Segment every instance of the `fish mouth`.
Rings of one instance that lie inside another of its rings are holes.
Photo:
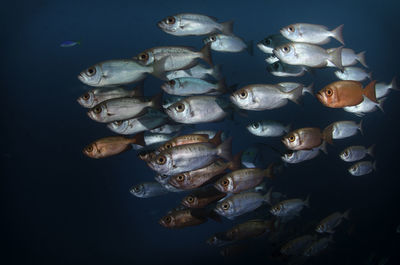
[[[85,79],[83,75],[82,74],[81,72],[80,74],[78,74],[77,78],[83,83],[85,83]]]
[[[91,119],[95,121],[97,121],[94,114],[93,115],[92,111],[88,111],[87,114],[89,117]]]

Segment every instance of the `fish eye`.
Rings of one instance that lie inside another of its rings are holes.
[[[242,99],[248,98],[247,97],[248,94],[246,90],[242,90],[239,94],[239,97]]]
[[[188,195],[187,200],[189,203],[193,203],[194,200],[193,196],[189,196]]]
[[[86,73],[89,77],[94,75],[95,73],[96,75],[96,68],[95,67],[91,67],[87,69]]]
[[[135,192],[139,192],[140,191],[140,187],[138,186],[136,186],[133,188]]]
[[[228,203],[224,203],[222,206],[223,209],[225,210],[229,209],[229,204]]]
[[[170,80],[168,83],[169,85],[174,86],[176,82],[174,81],[176,80]]]
[[[284,51],[282,52],[288,53],[290,51],[290,47],[288,45],[284,45],[286,46],[283,46],[282,50]]]
[[[173,146],[169,143],[167,143],[167,145],[166,143],[164,147],[167,149],[173,148],[171,147]]]
[[[227,179],[225,179],[221,181],[221,184],[226,187],[227,186],[229,185],[229,180]]]
[[[289,26],[288,29],[290,32],[294,32],[295,31],[293,26]]]
[[[183,112],[185,108],[184,104],[180,103],[175,107],[175,108],[177,112]]]
[[[124,121],[115,121],[114,124],[118,126],[121,126],[123,122]]]
[[[272,44],[271,43],[271,40],[268,38],[265,39],[265,44],[268,45]]]
[[[278,70],[279,68],[279,64],[280,63],[276,62],[274,63],[273,63],[272,67],[274,68],[272,69]]]
[[[184,175],[178,175],[177,178],[178,181],[181,182],[184,180]]]
[[[169,216],[165,216],[164,218],[163,216],[163,221],[166,223],[170,223],[171,221],[171,217]]]
[[[290,153],[288,153],[287,156],[289,158],[293,157],[294,153],[292,152]]]
[[[257,123],[255,123],[251,126],[255,129],[257,129],[259,126],[259,124]]]
[[[150,58],[149,57],[148,53],[141,53],[140,55],[139,53],[138,59],[141,61],[146,61]]]
[[[176,22],[175,17],[171,16],[172,17],[167,17],[165,20],[166,23],[169,24],[174,24]]]
[[[280,205],[276,206],[275,210],[276,209],[278,212],[281,208],[281,207]]]
[[[93,110],[95,114],[97,114],[101,113],[102,109],[100,106],[98,106],[93,109]]]
[[[93,146],[92,145],[88,145],[85,149],[86,151],[90,153],[91,152],[93,151]]]
[[[89,100],[90,96],[89,93],[86,93],[81,97],[85,100]]]
[[[331,90],[330,88],[326,90],[326,95],[328,96],[332,96],[333,93],[332,88]]]
[[[216,37],[215,36],[211,36],[210,39],[212,41],[216,41]]]
[[[162,165],[166,163],[166,159],[165,156],[159,156],[156,161],[157,164]]]
[[[292,142],[296,141],[295,140],[295,135],[294,137],[293,135],[289,137],[289,141]]]

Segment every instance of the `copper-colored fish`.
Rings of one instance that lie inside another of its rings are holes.
[[[324,136],[319,128],[307,127],[309,128],[301,128],[288,133],[287,135],[282,138],[282,141],[288,149],[293,150],[309,150],[313,148],[317,147],[321,145],[324,139]]]
[[[219,217],[213,212],[207,211],[203,209],[184,209],[182,210],[176,210],[169,213],[165,216],[160,219],[159,223],[163,226],[169,228],[181,228],[191,226],[195,226],[203,223],[207,221],[208,217],[218,220]]]
[[[214,177],[225,172],[226,169],[235,170],[240,168],[241,162],[241,153],[238,153],[230,162],[225,162],[221,159],[216,160],[216,161],[206,167],[191,171],[186,172],[172,176],[169,180],[169,184],[179,189],[187,190],[192,189],[199,187],[210,180]]]
[[[205,134],[192,134],[180,136],[178,136],[169,141],[162,145],[159,149],[160,152],[174,147],[177,146],[189,144],[199,143],[210,142],[217,146],[221,144],[221,137],[222,131],[220,131],[211,139],[209,139],[209,135]]]
[[[337,81],[328,85],[319,91],[316,95],[319,101],[324,105],[328,107],[335,108],[341,108],[349,106],[354,106],[360,104],[363,100],[364,95],[374,102],[378,103],[375,92],[375,85],[376,81],[372,81],[363,89],[362,83],[357,81]]]
[[[89,157],[98,159],[99,158],[103,158],[119,154],[132,148],[131,144],[135,144],[145,146],[144,140],[143,133],[138,133],[133,138],[129,138],[121,136],[117,136],[107,137],[99,139],[88,145],[83,149],[83,153]]]
[[[219,191],[212,186],[211,186],[206,189],[197,191],[187,196],[182,200],[182,204],[190,208],[203,208],[211,203],[221,199],[226,196],[226,194]]]
[[[229,240],[236,241],[257,237],[265,234],[272,231],[274,229],[274,225],[275,221],[273,220],[266,220],[256,219],[254,220],[250,220],[235,226],[226,232],[226,236]]]

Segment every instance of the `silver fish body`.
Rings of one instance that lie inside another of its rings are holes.
[[[376,170],[376,164],[375,162],[367,161],[361,161],[351,166],[348,170],[351,175],[356,176],[360,176],[365,175],[370,173],[374,170]]]
[[[290,128],[290,124],[286,126],[278,122],[269,120],[262,120],[264,121],[255,122],[250,124],[246,127],[249,132],[257,136],[266,137],[277,137],[289,132]]]
[[[147,198],[159,196],[168,193],[168,190],[163,187],[160,183],[156,182],[143,182],[145,183],[138,184],[134,186],[130,189],[131,194],[132,194],[137,197],[142,198]]]
[[[344,213],[336,212],[323,219],[317,226],[315,230],[316,232],[321,233],[334,233],[334,229],[342,223],[343,219],[348,219],[350,210],[345,211]]]
[[[341,25],[335,29],[330,32],[327,27],[320,25],[311,24],[303,23],[297,23],[285,27],[280,30],[280,33],[286,38],[294,42],[302,42],[314,44],[318,44],[319,45],[328,43],[331,37],[336,39],[343,44],[344,44],[342,36],[342,31],[343,25]]]
[[[367,154],[371,156],[373,156],[373,150],[375,145],[373,145],[368,148],[367,148],[363,146],[351,146],[342,151],[339,155],[339,156],[343,161],[350,162],[358,161],[364,158]]]
[[[358,125],[356,122],[352,121],[337,121],[339,122],[334,122],[332,125],[332,139],[341,139],[353,136],[353,135],[357,134],[357,133],[359,129],[362,134],[362,120]]]
[[[287,200],[280,202],[272,207],[271,206],[270,213],[274,215],[279,217],[283,217],[296,215],[300,213],[300,211],[305,207],[303,206],[309,207],[309,195],[305,200],[297,199],[293,199]]]
[[[294,151],[290,153],[286,154],[284,154],[281,158],[284,162],[292,164],[300,163],[315,158],[319,154],[321,149],[324,153],[327,153],[326,148],[326,142],[324,142],[318,147],[314,148],[310,150],[302,150]]]
[[[367,79],[371,79],[371,73],[367,73],[366,71],[361,68],[357,67],[344,67],[343,71],[336,71],[334,72],[336,76],[337,77],[342,80],[365,81],[363,80]]]
[[[378,103],[374,102],[370,99],[364,95],[363,96],[363,100],[360,104],[352,106],[348,106],[343,108],[346,112],[354,113],[356,115],[361,117],[365,115],[367,113],[373,112],[379,109],[383,112],[383,105],[386,99],[387,98],[382,98],[378,99]]]
[[[208,81],[202,79],[189,77],[183,77],[181,78],[173,79],[163,84],[161,87],[165,92],[172,95],[185,96],[205,94],[211,94],[215,95],[222,94],[225,90],[225,84],[224,79],[217,83],[212,83]]]
[[[390,84],[382,83],[376,83],[375,88],[376,98],[380,99],[381,98],[385,97],[391,90],[399,91],[400,90],[397,86],[396,82],[396,78],[393,78],[391,83]]]
[[[168,134],[156,133],[152,133],[146,132],[144,135],[144,139],[146,146],[152,146],[157,144],[158,145],[166,142],[172,139],[177,135],[175,134]]]
[[[303,76],[308,69],[307,67],[300,65],[292,65],[284,63],[279,60],[267,66],[267,71],[273,75],[275,76],[282,77],[296,77]]]
[[[304,251],[303,255],[307,257],[312,256],[314,256],[318,254],[329,246],[330,243],[333,242],[332,236],[328,237],[320,238],[308,246],[306,250]]]
[[[183,70],[176,70],[167,72],[165,75],[168,80],[185,77],[190,77],[204,79],[210,76],[217,80],[221,79],[221,74],[220,65],[216,65],[212,68],[208,68],[201,64],[197,64],[191,68]]]
[[[176,133],[182,130],[185,126],[186,125],[180,124],[168,124],[168,123],[161,126],[150,130],[151,133],[158,133],[167,134]]]
[[[365,60],[365,53],[364,51],[357,54],[354,51],[354,50],[347,48],[343,48],[341,54],[341,59],[342,65],[343,67],[347,66],[351,66],[357,64],[357,62],[359,62],[365,67],[367,67]],[[329,67],[337,67],[336,65],[329,61],[328,61],[326,66]],[[332,48],[331,49],[327,49],[327,52],[330,53],[334,51],[336,49]]]
[[[273,49],[277,47],[290,42],[290,41],[280,34],[273,34],[275,35],[270,35],[268,36],[264,39],[257,43],[257,47],[263,52],[269,54],[273,54]]]
[[[247,46],[245,42],[240,38],[236,36],[232,35],[217,34],[213,34],[203,40],[204,44],[206,44],[210,43],[211,47],[212,50],[222,52],[240,52],[247,49]]]
[[[99,104],[100,103],[110,99],[128,97],[137,95],[137,93],[134,89],[133,91],[127,90],[123,88],[113,87],[102,87],[100,88],[92,89],[80,97],[77,100],[80,105],[86,108],[91,108]]]

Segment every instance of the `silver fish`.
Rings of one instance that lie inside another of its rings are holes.
[[[250,45],[249,48],[246,43],[240,38],[236,36],[232,35],[216,34],[214,34],[209,36],[203,40],[204,44],[210,44],[212,50],[222,52],[240,52],[244,50],[248,49],[249,53],[251,53],[251,49]]]
[[[187,97],[180,96],[166,95],[163,100],[162,105],[164,109],[165,109],[177,102]]]
[[[340,158],[344,161],[348,162],[352,162],[360,160],[364,158],[367,154],[371,156],[372,158],[374,155],[374,151],[375,143],[368,148],[363,147],[365,146],[351,146],[342,151],[339,155]]]
[[[168,190],[163,187],[160,183],[156,182],[143,182],[145,183],[138,184],[134,186],[130,189],[131,194],[135,195],[136,197],[143,198],[147,198],[159,196],[168,193]]]
[[[305,249],[315,240],[316,240],[316,236],[306,235],[295,238],[287,243],[281,247],[280,252],[285,255],[297,255],[302,254]]]
[[[374,170],[376,170],[376,162],[366,161],[361,161],[351,166],[348,170],[351,175],[356,176],[360,176],[365,175],[370,173]]]
[[[197,64],[197,65],[191,68],[184,70],[176,70],[167,72],[165,75],[168,80],[170,80],[183,77],[190,77],[204,79],[208,77],[208,76],[212,76],[214,79],[219,80],[221,79],[221,67],[220,65],[216,65],[212,68],[208,68],[201,64]]]
[[[263,195],[257,192],[243,192],[238,194],[233,195],[225,199],[217,204],[214,211],[220,215],[225,217],[229,219],[233,219],[233,218],[244,214],[253,211],[261,206],[265,203],[269,203],[270,194]]]
[[[107,87],[101,87],[103,88],[99,88],[93,89],[87,92],[80,97],[77,100],[80,105],[86,108],[91,108],[99,104],[100,103],[110,99],[116,98],[129,97],[138,96],[142,96],[142,92],[138,90],[140,90],[141,89],[128,90],[121,88],[116,87],[116,88],[111,87],[105,88]]]
[[[161,88],[167,93],[172,95],[187,96],[191,95],[208,94],[217,95],[222,94],[226,91],[226,87],[225,80],[221,79],[218,83],[213,83],[197,78],[188,77],[179,78],[170,80],[162,85]]]
[[[161,126],[150,130],[151,133],[156,133],[169,134],[178,132],[182,130],[185,126],[186,125],[180,124],[165,124]]]
[[[332,235],[331,236],[322,238],[314,242],[304,251],[303,255],[307,257],[312,256],[314,256],[318,254],[329,246],[330,243],[334,241],[333,240]]]
[[[155,178],[156,181],[164,188],[168,191],[171,192],[182,192],[183,190],[176,188],[168,183],[170,176],[164,175],[157,175]]]
[[[372,73],[367,73],[366,71],[361,68],[357,67],[344,67],[344,70],[342,71],[336,71],[334,72],[337,77],[342,80],[365,81],[363,80],[367,79],[371,79],[371,77]]]
[[[264,39],[257,43],[257,47],[262,51],[265,53],[270,54],[274,53],[273,52],[273,49],[277,47],[290,42],[290,41],[280,34],[276,34],[274,35],[270,35],[268,36]]]
[[[102,62],[94,65],[83,71],[78,75],[78,79],[85,84],[96,87],[116,86],[120,85],[127,84],[139,81],[145,78],[148,73],[153,73],[154,70],[152,66],[145,66],[139,63],[135,60],[127,59],[123,59],[119,60],[111,60]]]
[[[270,213],[274,215],[280,217],[284,217],[289,216],[298,215],[303,208],[304,206],[309,207],[309,202],[310,196],[307,196],[307,197],[304,201],[300,199],[293,199],[287,200],[280,202],[272,207],[271,206]]]
[[[343,69],[341,62],[341,53],[342,47],[340,47],[333,49],[329,52],[326,50],[318,46],[313,44],[303,43],[296,43],[292,42],[292,43],[285,44],[274,49],[274,54],[278,57],[281,62],[293,65],[300,65],[317,68],[322,67],[326,67],[328,61],[334,64],[338,69]]]
[[[193,97],[188,97],[170,106],[165,110],[169,117],[176,122],[188,124],[206,123],[209,122],[219,121],[225,118],[229,113],[226,108],[229,107],[229,103],[224,102],[222,98],[218,98],[213,96],[191,96]]]
[[[233,22],[231,21],[222,23],[218,23],[216,18],[211,17],[199,14],[183,13],[167,17],[157,23],[157,25],[160,29],[169,34],[177,36],[206,35],[214,33],[219,31],[226,34],[231,34],[232,32]]]
[[[195,131],[190,133],[193,134],[207,134],[209,137],[209,139],[215,138],[213,137],[216,135],[217,131],[203,130],[200,131]],[[222,132],[221,136],[221,140],[224,141],[227,139],[228,139],[228,133],[224,132]]]
[[[146,146],[150,146],[159,145],[166,142],[171,140],[172,139],[178,135],[174,134],[168,134],[156,133],[152,133],[146,132],[144,135],[144,139]]]
[[[344,107],[343,109],[347,112],[353,113],[358,116],[361,117],[365,115],[367,113],[373,112],[379,109],[383,112],[384,112],[383,107],[384,101],[385,103],[386,98],[382,98],[378,100],[378,103],[376,103],[364,95],[363,96],[363,100],[360,104],[353,106]]]
[[[289,124],[285,126],[282,124],[278,122],[269,120],[261,120],[263,121],[255,122],[250,124],[246,127],[248,131],[254,135],[264,137],[274,137],[281,136],[284,134],[289,132],[290,130],[291,125]]]
[[[246,86],[234,92],[230,97],[232,102],[238,107],[242,109],[260,111],[269,109],[273,109],[281,107],[287,104],[288,100],[290,100],[298,104],[300,98],[302,94],[303,86],[299,86],[299,87],[289,92],[285,92],[285,89],[278,85],[262,84],[255,84]]]
[[[138,116],[143,114],[146,109],[150,107],[155,108],[159,106],[163,94],[157,94],[153,99],[149,101],[145,101],[141,98],[134,97],[110,99],[101,103],[88,111],[88,116],[92,119],[98,122],[107,123],[115,121],[120,120],[130,119]]]
[[[290,82],[283,82],[277,84],[284,88],[286,92],[290,92],[291,91],[299,86],[303,86],[302,95],[304,95],[307,93],[314,95],[313,88],[313,83],[312,83],[308,86],[304,86],[304,85],[300,83]]]
[[[357,64],[357,62],[360,62],[364,67],[368,67],[365,60],[365,51],[361,52],[357,54],[351,49],[347,48],[343,48],[341,54],[341,59],[342,65],[343,67],[347,66],[351,66]],[[329,67],[337,67],[337,66],[329,61],[328,61],[326,66]],[[327,52],[330,53],[334,52],[336,50],[333,48],[329,49],[327,49]]]
[[[323,219],[317,226],[315,230],[316,232],[321,233],[334,233],[334,229],[342,223],[343,219],[348,219],[349,217],[350,209],[346,210],[343,214],[339,212],[336,212]]]
[[[396,78],[394,77],[391,82],[390,84],[382,83],[376,83],[375,88],[376,98],[382,98],[386,96],[390,91],[391,90],[399,91],[400,89],[397,87]]]
[[[292,153],[284,154],[281,158],[282,160],[287,163],[294,164],[313,159],[314,158],[320,153],[320,150],[327,154],[326,146],[326,142],[325,141],[318,147],[314,148],[310,150],[301,150],[290,152]]]
[[[281,28],[280,32],[284,37],[294,42],[301,42],[315,44],[319,44],[319,45],[328,43],[330,41],[330,37],[333,37],[344,45],[342,34],[343,25],[338,26],[338,27],[331,31],[329,31],[327,27],[320,25],[311,24],[303,23],[297,23]]]
[[[154,158],[147,162],[150,168],[151,168],[160,174],[169,175],[175,175],[183,172],[190,171],[204,167],[210,164],[220,157],[230,161],[232,160],[231,149],[231,145],[232,139],[230,138],[217,147],[216,147],[211,143],[206,143],[188,144],[174,147],[161,152]]]
[[[341,139],[349,137],[354,135],[357,134],[358,130],[362,133],[363,133],[362,128],[362,119],[359,124],[353,121],[341,121],[335,122],[331,124],[324,129],[324,136],[325,134],[328,138],[337,139]]]
[[[308,69],[307,67],[300,65],[290,65],[282,62],[278,60],[278,61],[275,62],[267,66],[267,71],[273,75],[275,76],[282,77],[296,77],[303,76]]]

